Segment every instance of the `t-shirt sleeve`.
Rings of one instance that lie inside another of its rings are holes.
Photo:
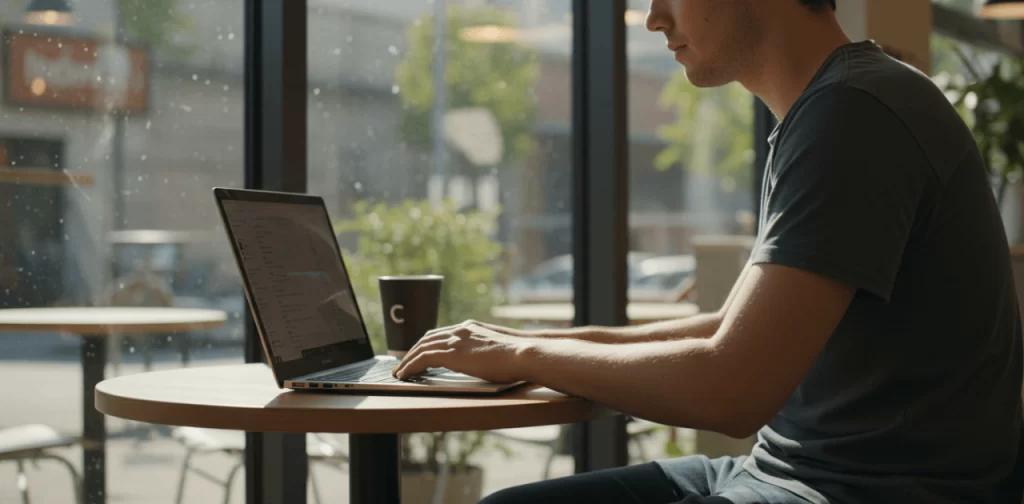
[[[834,86],[818,92],[796,111],[792,122],[778,137],[769,184],[765,186],[764,214],[757,247],[751,256],[752,263],[779,264],[822,274],[888,301],[931,170],[914,137],[896,114],[870,94],[855,88]]]

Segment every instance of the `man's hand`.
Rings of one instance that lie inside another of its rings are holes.
[[[439,334],[450,334],[455,331],[471,326],[480,327],[504,335],[520,337],[535,337],[539,338],[546,337],[557,337],[553,331],[535,331],[518,329],[481,322],[474,320],[467,320],[459,324],[436,329],[427,332],[422,339],[425,339],[431,336]]]
[[[486,380],[499,383],[508,383],[522,380],[522,373],[519,367],[522,352],[529,345],[529,340],[522,337],[504,334],[475,323],[464,324],[433,331],[424,336],[406,355],[393,373],[396,378],[404,380],[421,373],[430,368],[442,367]]]

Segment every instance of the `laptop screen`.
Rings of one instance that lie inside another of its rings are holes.
[[[368,344],[368,340],[350,281],[340,255],[335,236],[322,203],[315,199],[318,204],[237,199],[224,199],[219,202],[247,285],[247,290],[257,322],[262,325],[264,340],[275,366],[313,371],[351,360],[339,358],[355,347]],[[318,366],[294,366],[299,360],[315,361]]]

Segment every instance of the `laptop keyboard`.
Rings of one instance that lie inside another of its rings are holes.
[[[373,361],[364,365],[356,366],[314,379],[309,381],[330,382],[384,383],[396,383],[400,381],[391,375],[398,362],[377,361]],[[447,369],[441,368],[434,368],[418,376],[429,376],[438,375],[448,371]]]

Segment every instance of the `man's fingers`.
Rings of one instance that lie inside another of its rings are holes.
[[[439,328],[433,329],[425,333],[421,341],[435,335],[445,333],[449,333],[455,330],[461,326],[461,324]]]
[[[417,357],[424,353],[450,348],[452,335],[448,334],[437,334],[428,341],[422,340],[412,349],[408,352],[393,372],[393,376],[398,377],[404,368],[406,368],[410,363],[415,361]]]
[[[429,368],[442,366],[441,358],[455,350],[450,348],[443,350],[435,350],[425,351],[419,354],[407,362],[403,360],[403,364],[397,372],[396,378],[403,380],[424,372]]]
[[[423,338],[425,338],[439,334],[452,333],[461,329],[465,329],[475,325],[482,326],[486,325],[474,320],[467,320],[461,323],[431,330],[426,332]]]

